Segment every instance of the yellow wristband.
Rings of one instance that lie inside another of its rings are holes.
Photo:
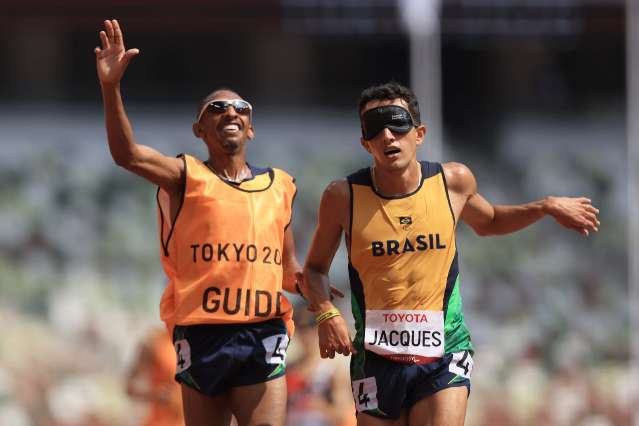
[[[332,308],[316,316],[315,321],[317,325],[318,325],[328,319],[341,315],[340,311],[336,308]]]

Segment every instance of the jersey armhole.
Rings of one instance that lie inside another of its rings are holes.
[[[174,231],[175,225],[184,204],[186,190],[187,176],[188,171],[186,157],[184,154],[179,154],[177,157],[182,159],[184,163],[184,173],[182,183],[181,199],[174,219],[171,221],[170,212],[170,198],[167,192],[158,186],[156,195],[156,199],[159,211],[160,229],[160,237],[161,243],[165,257],[169,256],[168,246]],[[165,230],[168,235],[165,237]]]
[[[295,184],[296,180],[293,177],[292,180],[294,187],[294,192],[291,200],[290,211],[290,217],[288,223],[285,225],[284,230],[285,231],[288,229],[291,224],[293,220],[294,209],[294,205],[296,198],[298,192],[297,187]]]
[[[349,194],[349,221],[347,233],[345,229],[345,245],[346,243],[348,257],[350,262],[352,236],[354,205],[354,196],[353,185],[350,175],[347,179]]]
[[[444,185],[444,189],[446,196],[448,204],[452,219],[453,219],[453,224],[456,225],[457,221],[455,217],[454,212],[450,198],[446,179],[444,170],[443,165],[439,163],[439,171],[441,174]]]

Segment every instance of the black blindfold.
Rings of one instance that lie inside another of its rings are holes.
[[[407,110],[400,106],[394,105],[388,105],[375,108],[369,110],[364,113],[361,118],[362,135],[365,140],[371,140],[381,131],[386,128],[394,132],[404,133],[408,132],[415,127],[411,114]]]

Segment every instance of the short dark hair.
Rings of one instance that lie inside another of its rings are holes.
[[[386,100],[403,99],[408,105],[408,109],[414,121],[414,125],[421,125],[421,120],[419,106],[417,98],[412,90],[394,81],[392,81],[387,83],[369,87],[362,91],[359,101],[359,111],[360,115],[365,104],[373,100]]]

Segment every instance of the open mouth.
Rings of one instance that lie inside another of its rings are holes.
[[[400,153],[402,151],[398,148],[394,147],[390,147],[384,150],[384,155],[389,156],[393,156]]]
[[[234,134],[239,133],[242,127],[240,123],[234,122],[227,122],[220,127],[221,132],[227,134]]]

